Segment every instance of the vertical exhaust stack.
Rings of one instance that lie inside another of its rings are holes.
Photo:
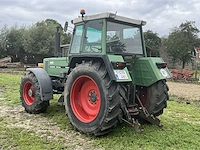
[[[59,29],[60,27],[55,28],[57,29],[56,33],[55,34],[55,56],[58,57],[60,56],[60,33]]]

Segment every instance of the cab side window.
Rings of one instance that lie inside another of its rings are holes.
[[[83,30],[83,25],[79,25],[81,26],[76,26],[74,34],[74,36],[71,47],[70,53],[79,53],[81,49],[81,42]]]

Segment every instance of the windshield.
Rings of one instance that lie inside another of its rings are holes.
[[[139,54],[143,54],[141,36],[140,28],[134,26],[117,23],[108,21],[107,24],[107,33],[106,44],[107,42],[106,48],[107,52],[112,53],[120,53]]]

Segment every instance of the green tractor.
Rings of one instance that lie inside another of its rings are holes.
[[[140,20],[136,20],[124,17],[111,13],[105,13],[88,16],[84,16],[85,12],[81,11],[81,16],[71,21],[74,25],[73,35],[69,49],[64,55],[60,55],[60,51],[59,32],[57,32],[57,57],[47,58],[43,59],[43,68],[27,68],[27,74],[21,79],[20,92],[20,97],[26,112],[33,114],[42,113],[46,111],[49,105],[49,101],[53,98],[53,94],[61,94],[58,102],[64,105],[70,122],[79,132],[97,136],[105,134],[109,132],[116,126],[118,122],[125,122],[134,127],[137,132],[142,132],[139,128],[141,122],[148,122],[160,126],[160,121],[157,117],[162,114],[167,105],[168,95],[168,87],[166,83],[166,79],[171,77],[170,73],[166,65],[162,58],[154,57],[147,57],[146,49],[143,36],[142,27],[146,22]],[[66,21],[65,30],[68,24]]]

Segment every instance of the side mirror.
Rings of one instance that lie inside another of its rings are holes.
[[[68,22],[66,20],[64,27],[64,31],[66,32],[68,27]]]

